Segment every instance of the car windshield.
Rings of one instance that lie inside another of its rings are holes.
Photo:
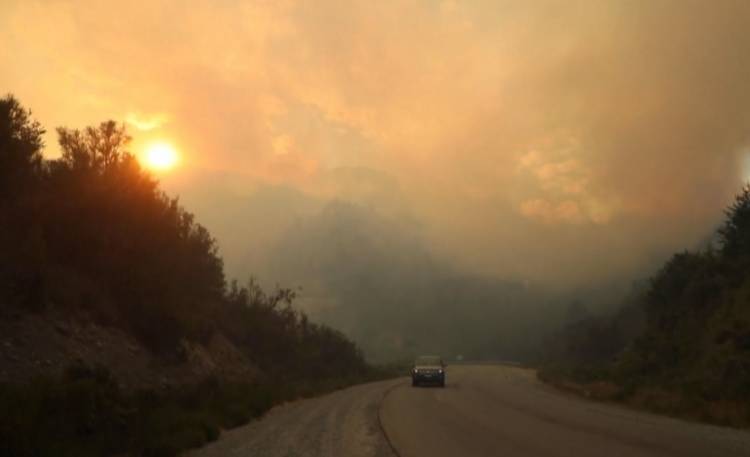
[[[423,365],[421,366],[427,365],[427,366],[431,365],[435,366],[438,365],[442,365],[442,361],[440,357],[438,356],[421,356],[416,359],[415,365]]]

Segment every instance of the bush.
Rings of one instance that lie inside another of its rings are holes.
[[[173,456],[185,449],[202,445],[218,438],[221,429],[241,425],[262,414],[280,399],[269,386],[253,384],[227,384],[214,379],[180,392],[165,392],[149,391],[127,394],[120,391],[108,372],[104,369],[77,364],[69,368],[62,378],[40,378],[23,385],[0,384],[0,457],[47,456],[96,456],[127,452],[151,456]]]

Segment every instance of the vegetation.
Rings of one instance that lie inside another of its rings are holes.
[[[275,392],[261,386],[223,384],[214,378],[183,391],[166,393],[146,392],[130,393],[122,392],[113,378],[104,370],[73,366],[63,379],[37,379],[24,386],[7,386],[0,391],[0,402],[5,416],[0,424],[0,455],[25,456],[88,456],[109,455],[126,450],[137,450],[149,456],[173,455],[186,447],[197,446],[217,438],[220,429],[239,425],[264,412],[277,400]]]
[[[154,353],[167,359],[177,353],[180,341],[206,342],[215,332],[225,335],[262,373],[256,380],[209,379],[184,391],[123,392],[107,370],[75,365],[61,378],[49,377],[18,385],[0,385],[0,455],[100,455],[131,450],[150,455],[174,455],[178,450],[217,438],[219,428],[240,424],[268,409],[275,402],[383,375],[367,365],[357,347],[337,331],[312,323],[292,307],[294,292],[282,288],[268,295],[251,280],[245,288],[226,281],[214,238],[177,201],[161,192],[157,183],[126,150],[129,139],[124,127],[110,121],[82,130],[61,128],[57,130],[62,157],[49,161],[42,157],[44,130],[14,97],[0,98],[0,253],[0,311],[12,309],[30,313],[40,311],[52,303],[74,315],[84,315],[103,325],[116,326],[135,336]]]
[[[572,381],[585,384],[608,383],[616,388],[607,390],[606,396],[656,410],[719,423],[746,426],[750,423],[750,186],[745,186],[726,211],[726,218],[716,235],[714,244],[697,252],[684,252],[674,255],[650,281],[645,290],[635,294],[617,316],[594,318],[573,323],[563,330],[551,344],[564,349],[549,353],[547,366],[539,374],[544,378],[558,382]],[[626,331],[624,324],[635,315],[642,317],[642,322]]]

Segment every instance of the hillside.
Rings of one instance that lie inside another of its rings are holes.
[[[0,407],[5,413],[0,420],[0,455],[104,455],[128,451],[148,455],[172,455],[184,448],[217,438],[219,429],[245,422],[280,401],[371,378],[378,374],[366,364],[358,348],[338,331],[312,323],[293,307],[294,291],[279,288],[267,294],[252,279],[244,286],[226,280],[215,240],[177,200],[164,194],[157,183],[127,150],[129,139],[124,127],[110,121],[81,130],[57,128],[62,157],[49,161],[43,158],[43,128],[14,97],[0,98],[0,253]]]
[[[740,426],[750,426],[750,186],[746,186],[726,210],[726,217],[709,246],[700,251],[676,253],[642,289],[637,290],[614,316],[591,317],[571,323],[550,343],[547,365],[540,375],[544,378],[562,384],[576,383],[589,394],[608,399],[622,400],[641,407],[707,421]]]
[[[8,312],[0,318],[0,336],[2,334],[0,383],[19,384],[43,376],[60,377],[72,365],[100,367],[112,374],[121,388],[128,391],[145,390],[165,390],[198,384],[211,376],[236,382],[249,382],[258,379],[260,372],[256,365],[230,341],[220,333],[215,333],[206,343],[182,341],[171,359],[159,356],[127,332],[118,328],[99,324],[83,317],[72,317],[48,306],[45,310],[33,313]]]

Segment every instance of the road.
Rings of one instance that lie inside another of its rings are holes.
[[[255,456],[430,457],[464,456],[543,457],[631,456],[638,457],[672,456],[677,457],[750,456],[750,432],[697,424],[636,411],[613,405],[593,402],[560,392],[538,381],[531,370],[505,366],[451,366],[447,370],[448,380],[445,388],[412,388],[406,379],[394,380],[361,385],[316,398],[292,403],[275,408],[263,419],[224,434],[218,442],[188,454],[192,457]]]
[[[399,379],[359,385],[314,398],[297,401],[274,407],[262,419],[223,433],[219,440],[201,449],[186,453],[191,457],[395,457],[378,423],[378,410],[389,388],[405,383],[403,379]]]

